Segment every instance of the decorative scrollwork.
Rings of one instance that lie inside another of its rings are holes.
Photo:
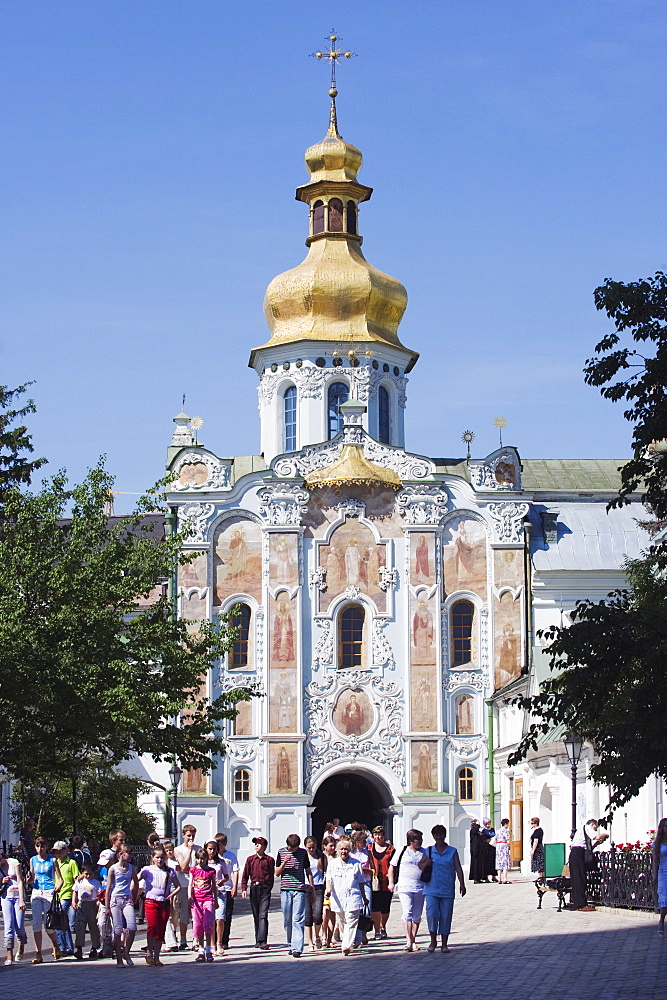
[[[180,456],[173,471],[174,477],[168,488],[173,492],[197,492],[226,489],[230,489],[231,473],[231,462],[218,459],[206,452],[192,450]],[[208,475],[202,482],[194,481],[201,477],[199,471],[202,466],[206,468]],[[189,465],[192,469],[192,475],[187,477],[182,482],[183,474],[183,469]]]
[[[372,438],[360,427],[351,427],[347,426],[333,441],[307,447],[296,453],[281,456],[275,462],[273,468],[277,476],[285,479],[306,476],[309,472],[330,466],[338,457],[343,446],[347,444],[362,444],[365,457],[376,464],[396,471],[402,480],[423,479],[435,473],[435,466],[430,460],[406,452],[402,449],[380,444]]]
[[[215,510],[214,504],[195,501],[190,501],[179,505],[178,512],[179,531],[184,526],[188,526],[187,544],[201,544],[205,543],[210,520]]]
[[[379,567],[380,580],[379,585],[380,589],[386,592],[388,589],[396,586],[398,577],[398,571],[394,568],[389,568],[384,565]]]
[[[319,622],[321,629],[321,634],[315,646],[314,655],[314,665],[327,666],[333,662],[333,654],[334,650],[332,624],[330,620],[326,620]]]
[[[451,751],[457,754],[460,758],[469,759],[478,755],[484,748],[486,744],[486,737],[480,737],[468,739],[462,738],[455,739],[450,737],[449,743]]]
[[[446,493],[438,487],[418,486],[406,486],[397,496],[397,507],[406,524],[415,525],[438,525],[446,513],[448,506],[448,498]]]
[[[319,565],[317,568],[311,571],[309,577],[311,586],[322,592],[326,589],[326,569]]]
[[[253,761],[257,755],[257,741],[239,741],[231,739],[227,745],[227,757],[231,760],[238,763],[245,763]]]
[[[515,545],[523,540],[523,521],[529,511],[529,505],[525,503],[519,503],[512,501],[489,504],[488,510],[494,522],[496,541]]]
[[[385,635],[383,630],[386,623],[379,618],[375,618],[373,625],[372,657],[374,666],[381,666],[386,664],[392,670],[395,666],[395,659],[390,645]]]
[[[449,677],[443,685],[444,689],[450,693],[462,687],[469,687],[478,692],[482,692],[483,688],[483,681],[482,674],[478,671],[465,670],[463,671],[451,671]]]
[[[302,516],[307,508],[309,496],[307,492],[300,487],[287,484],[270,484],[259,491],[258,496],[260,502],[259,513],[272,525],[296,526],[300,524]]]
[[[478,491],[511,491],[521,489],[520,470],[520,462],[518,454],[514,448],[503,448],[493,453],[482,460],[469,460],[469,466],[473,488]]]
[[[365,504],[362,502],[351,497],[346,497],[337,504],[337,509],[341,517],[354,517],[356,518],[363,517],[365,512]]]

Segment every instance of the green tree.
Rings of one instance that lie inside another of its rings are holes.
[[[106,844],[108,831],[117,826],[125,831],[130,842],[141,843],[155,827],[155,818],[137,805],[137,795],[151,791],[151,787],[134,777],[120,773],[103,763],[99,767],[89,764],[81,767],[76,780],[76,831],[74,825],[71,781],[47,769],[40,774],[35,774],[33,783],[29,788],[19,782],[14,787],[12,817],[16,830],[20,829],[28,814],[36,818],[36,832],[46,836],[52,843],[56,840],[70,837],[75,832],[82,834],[90,843]]]
[[[21,421],[36,410],[34,403],[30,398],[23,407],[11,408],[14,398],[23,395],[30,382],[13,389],[0,385],[0,513],[2,510],[4,497],[7,491],[18,484],[25,485],[30,483],[33,473],[47,462],[42,458],[30,460],[25,455],[34,452],[31,437],[25,425],[12,426],[17,420]]]
[[[134,755],[150,754],[155,760],[175,759],[183,766],[211,770],[214,756],[225,752],[220,723],[236,715],[235,703],[258,693],[252,688],[240,687],[210,700],[203,681],[236,637],[224,616],[219,623],[177,621],[173,603],[160,583],[172,579],[183,541],[182,534],[163,535],[157,491],[143,499],[132,516],[110,519],[104,511],[114,480],[99,462],[82,483],[71,488],[61,472],[34,494],[14,488],[5,491],[3,528],[0,539],[0,760],[10,775],[28,783],[45,768],[69,778],[92,758],[111,765]]]
[[[540,634],[549,644],[551,676],[544,681],[537,697],[518,699],[519,705],[532,714],[534,721],[508,763],[519,763],[531,749],[537,749],[537,737],[558,725],[564,725],[594,745],[597,758],[590,771],[593,780],[611,786],[610,812],[636,796],[652,773],[667,777],[667,582],[648,561],[636,560],[627,565],[629,587],[599,602],[583,601],[573,610],[571,627],[555,627]]]

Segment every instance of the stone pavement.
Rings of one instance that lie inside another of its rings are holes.
[[[457,898],[449,954],[427,954],[427,934],[420,934],[421,952],[403,953],[399,902],[392,906],[388,940],[372,944],[347,958],[330,951],[306,954],[298,961],[286,955],[278,899],[274,898],[270,920],[270,951],[261,953],[252,948],[252,919],[245,902],[238,900],[232,931],[232,946],[225,959],[204,965],[194,964],[194,952],[164,956],[165,968],[149,969],[139,957],[140,934],[134,950],[136,968],[117,970],[113,961],[46,961],[40,967],[24,962],[9,969],[0,965],[0,979],[5,996],[27,995],[38,1000],[94,1000],[111,995],[116,1000],[195,1000],[301,1000],[305,998],[343,997],[358,1000],[388,1000],[396,995],[425,1000],[438,997],[486,996],[493,1000],[588,1000],[592,995],[608,1000],[667,1000],[667,940],[658,937],[656,915],[598,910],[594,913],[557,912],[557,897],[551,892],[545,898],[542,911],[536,911],[537,896],[531,881],[517,876],[511,886],[469,884],[466,898]]]

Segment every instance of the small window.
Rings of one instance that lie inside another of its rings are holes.
[[[331,232],[343,232],[343,205],[341,199],[335,198],[329,202],[329,221],[328,230]]]
[[[251,616],[251,610],[247,605],[243,604],[238,607],[238,614],[231,615],[229,620],[231,626],[238,630],[237,637],[232,647],[230,654],[230,666],[235,668],[248,666],[249,660],[249,647]]]
[[[341,612],[339,618],[339,667],[343,668],[352,667],[361,667],[363,659],[363,638],[365,614],[364,610],[360,605],[352,604],[345,607]]]
[[[388,390],[384,386],[380,386],[378,393],[378,439],[381,443],[390,444],[390,399]]]
[[[339,407],[349,399],[349,388],[344,382],[334,382],[329,386],[328,393],[328,438],[333,439],[343,427],[343,417]],[[335,358],[335,361],[341,359]]]
[[[251,778],[250,771],[245,768],[238,768],[234,774],[234,802],[250,802],[250,784]]]
[[[458,773],[458,795],[459,801],[474,801],[475,796],[474,781],[474,769],[470,767],[461,767]]]
[[[295,386],[289,386],[284,393],[284,450],[288,452],[296,450],[297,423],[297,391]]]
[[[356,205],[354,201],[348,200],[346,207],[346,231],[351,234],[357,234],[357,220]]]
[[[452,665],[458,665],[471,662],[472,657],[472,636],[474,617],[474,606],[468,601],[459,601],[453,607],[451,612],[452,658]]]
[[[313,235],[324,232],[325,226],[325,207],[322,201],[319,200],[315,202],[313,210]]]

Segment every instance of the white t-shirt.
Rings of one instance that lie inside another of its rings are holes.
[[[223,860],[227,863],[229,869],[228,873],[230,876],[234,873],[239,871],[239,865],[237,855],[231,851],[225,851],[221,856]],[[227,883],[224,887],[227,892],[231,892],[233,887],[233,879],[230,877]]]
[[[189,848],[183,843],[174,849],[175,858],[179,863],[184,862],[189,858],[187,870],[189,873],[189,869],[197,864],[196,852],[201,849],[201,845],[191,844],[191,853],[189,853]]]
[[[588,835],[592,842],[594,842],[598,835],[597,831],[591,824],[586,824],[586,826],[578,829],[577,830],[571,843],[571,847],[585,848],[586,846],[584,832]]]
[[[174,871],[177,883],[181,889],[187,889],[189,886],[189,875],[186,873],[181,871],[177,861],[174,859],[167,859],[167,866]]]
[[[100,881],[94,878],[91,879],[85,876],[80,879],[75,881],[73,887],[74,891],[77,895],[79,902],[88,901],[96,901],[101,890],[101,885]]]
[[[15,899],[19,897],[18,873],[20,870],[20,862],[14,858],[6,858],[8,869],[6,873],[0,868],[0,878],[8,877],[12,880],[4,885],[7,887],[5,893],[7,899]]]
[[[360,863],[352,858],[347,862],[338,857],[330,861],[327,867],[326,878],[327,884],[331,884],[330,910],[333,912],[362,910],[363,906],[363,899],[360,886],[366,882]]]
[[[415,852],[411,847],[407,847],[400,861],[399,876],[397,886],[398,892],[423,892],[424,884],[421,880],[421,871],[419,868],[419,863],[425,856],[426,852],[420,849]],[[396,860],[392,859],[392,866],[395,869],[398,862],[398,855],[394,855]]]

